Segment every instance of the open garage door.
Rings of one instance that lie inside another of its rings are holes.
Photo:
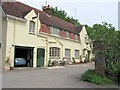
[[[31,47],[27,47],[17,46],[15,48],[15,53],[14,66],[17,67],[33,67],[33,49],[35,48]]]

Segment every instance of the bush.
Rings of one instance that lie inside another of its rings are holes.
[[[51,62],[52,63],[50,59],[48,62],[48,67],[51,67],[52,66]]]
[[[94,57],[90,59],[92,60],[90,61],[95,61],[95,57]]]
[[[54,59],[52,62],[52,66],[56,66],[57,63]]]
[[[82,75],[81,79],[84,81],[90,82],[93,83],[100,85],[108,84],[112,84],[113,82],[113,81],[104,76],[101,75],[97,73],[93,70],[89,70],[87,71]]]
[[[73,62],[71,63],[75,64],[76,62],[74,57],[72,57]]]

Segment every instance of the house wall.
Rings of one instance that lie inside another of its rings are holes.
[[[33,9],[32,11],[30,11],[24,18],[28,21],[25,23],[26,22],[22,22],[16,19],[16,20],[11,19],[7,19],[7,26],[6,24],[7,30],[6,28],[7,32],[7,35],[4,36],[7,36],[6,47],[6,49],[4,53],[6,53],[5,56],[5,58],[10,57],[11,59],[12,64],[10,65],[14,66],[14,59],[15,51],[14,53],[15,47],[16,46],[25,46],[34,47],[33,63],[33,67],[36,67],[37,59],[37,48],[44,48],[45,50],[45,61],[44,66],[47,66],[49,58],[49,48],[52,47],[59,47],[60,49],[60,59],[64,59],[62,58],[65,57],[65,49],[70,49],[71,51],[71,58],[74,57],[75,57],[75,51],[76,49],[79,50],[79,54],[81,54],[78,56],[82,55],[82,48],[86,47],[86,45],[84,43],[84,39],[82,34],[86,34],[85,28],[83,28],[82,32],[80,34],[81,36],[79,37],[83,40],[81,42],[79,41],[71,40],[69,39],[56,36],[53,36],[49,34],[40,32],[39,31],[41,27],[41,22],[39,20],[39,14],[37,18],[33,19],[31,18],[37,16],[35,12],[34,11]],[[30,34],[29,31],[29,21],[32,20],[34,21],[36,26],[35,27],[35,34]],[[78,61],[79,63],[80,59],[75,59],[77,63]],[[6,64],[6,68],[8,68],[7,66]],[[72,59],[71,60],[72,62]]]
[[[82,57],[82,61],[86,60],[85,59],[85,56],[83,54],[83,49],[86,49],[85,54],[86,55],[89,53],[87,52],[88,50],[91,52],[90,55],[90,60],[92,58],[92,48],[90,46],[91,41],[90,40],[88,36],[87,32],[85,28],[85,27],[84,25],[80,33],[81,44],[82,50],[81,48]],[[87,37],[88,43],[89,44],[86,44],[85,37]]]
[[[71,60],[72,62],[72,57],[76,58],[75,57],[75,51],[76,49],[79,50],[79,54],[81,55],[81,46],[80,42],[75,41],[67,39],[62,38],[57,36],[52,36],[48,34],[42,33],[43,32],[39,33],[47,37],[48,39],[48,52],[49,54],[49,48],[52,47],[56,47],[60,48],[60,59],[64,59],[62,58],[65,57],[65,49],[70,49],[71,51]],[[79,63],[80,59],[75,59],[77,63],[78,61]],[[49,56],[48,54],[48,60],[49,58],[50,60]]]
[[[0,7],[0,70],[2,67],[2,46],[1,48],[2,42],[2,14],[1,5]]]
[[[32,17],[37,15],[35,13],[33,10],[25,17],[27,20],[27,22],[25,23],[21,22],[16,20],[8,19],[7,30],[7,38],[6,53],[6,57],[10,56],[11,57],[12,65],[13,67],[14,65],[14,54],[15,46],[21,46],[34,47],[33,63],[33,67],[36,67],[36,62],[37,52],[37,48],[46,48],[46,43],[45,38],[44,38],[37,36],[38,31],[37,28],[38,30],[37,25],[40,29],[40,22],[38,20],[39,17],[33,20],[33,22],[34,20],[36,24],[35,28],[36,26],[35,30],[35,34],[29,34],[29,21],[32,20]]]
[[[2,68],[4,69],[5,68],[6,56],[6,45],[7,31],[7,19],[3,19],[2,22]]]

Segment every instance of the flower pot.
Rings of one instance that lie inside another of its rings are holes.
[[[14,70],[14,67],[10,67],[10,70]]]

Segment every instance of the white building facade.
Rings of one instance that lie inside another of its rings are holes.
[[[32,67],[44,67],[48,66],[49,59],[50,60],[66,60],[68,64],[72,64],[74,58],[75,62],[79,62],[83,61],[83,63],[87,56],[87,58],[91,59],[92,55],[92,49],[90,45],[88,36],[86,31],[85,26],[76,27],[76,26],[70,23],[53,16],[48,14],[43,11],[40,11],[32,7],[26,5],[19,2],[11,2],[7,3],[3,3],[3,10],[5,13],[5,15],[3,15],[2,24],[3,22],[2,32],[2,38],[4,45],[2,49],[3,56],[2,60],[3,68],[8,69],[9,67],[9,63],[7,63],[9,59],[10,64],[12,67],[16,67],[15,64],[15,58],[25,58],[27,62],[28,60],[30,61],[29,66]],[[10,6],[12,10],[8,10]],[[28,64],[25,65],[28,66]]]

